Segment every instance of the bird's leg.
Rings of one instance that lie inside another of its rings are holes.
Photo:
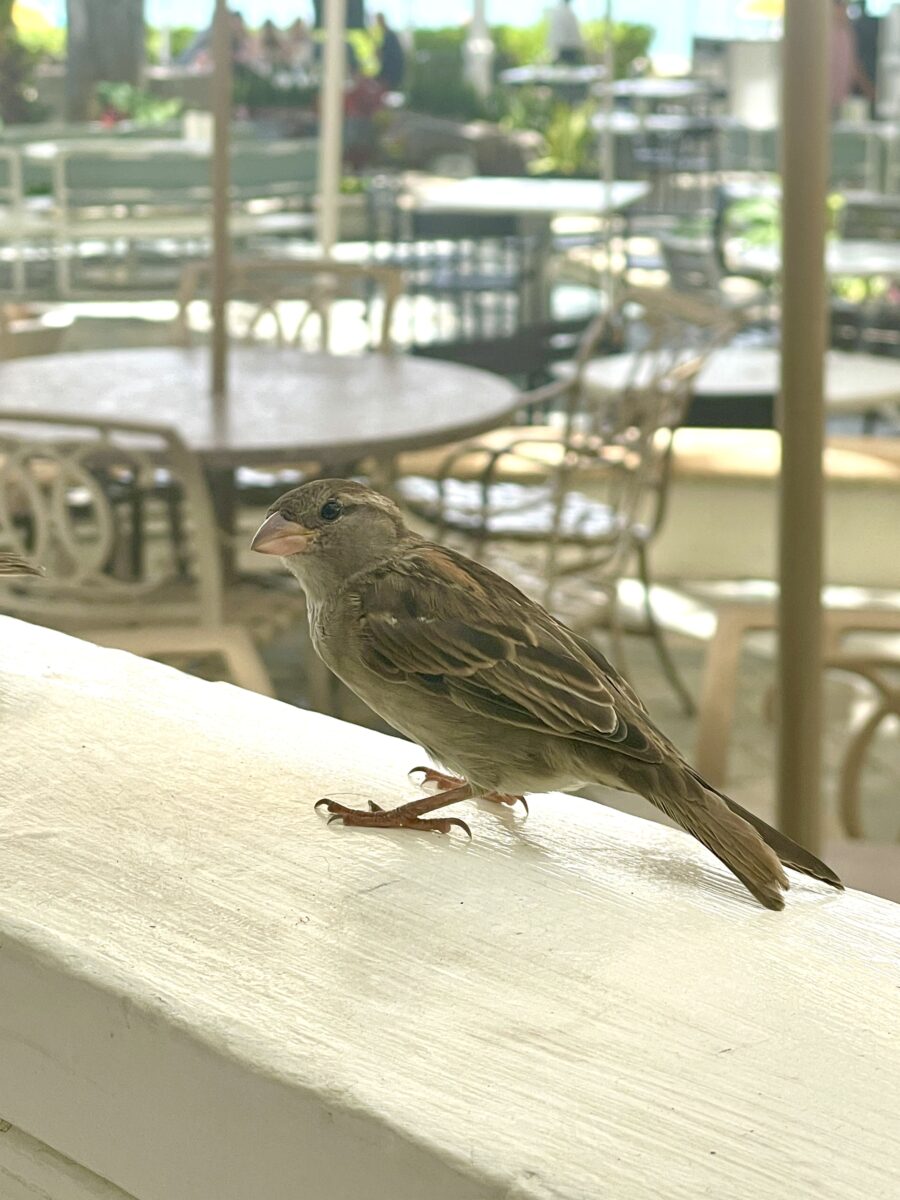
[[[459,778],[439,771],[431,767],[419,766],[409,772],[410,777],[421,773],[421,785],[431,784],[435,785],[440,793],[463,785],[465,781]],[[490,802],[505,805],[514,806],[521,801],[527,816],[530,810],[524,795],[514,795],[489,792],[480,797]]]
[[[325,807],[330,816],[329,821],[340,820],[346,825],[380,828],[405,828],[446,833],[454,826],[460,827],[471,838],[469,826],[459,818],[449,817],[430,819],[425,817],[426,814],[454,803],[472,798],[472,791],[468,784],[463,782],[454,788],[386,810],[369,801],[369,811],[352,809],[326,797],[316,802],[315,808]]]

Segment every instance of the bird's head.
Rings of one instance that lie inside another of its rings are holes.
[[[251,549],[259,553],[278,555],[308,593],[325,594],[352,574],[376,564],[386,558],[409,533],[399,509],[393,501],[360,484],[345,479],[326,479],[309,482],[283,495],[273,506],[251,542]]]

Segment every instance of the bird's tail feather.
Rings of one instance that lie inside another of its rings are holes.
[[[650,796],[651,801],[696,838],[727,866],[761,904],[770,909],[781,910],[784,906],[783,892],[791,886],[776,852],[767,845],[752,823],[734,811],[725,800],[697,779],[689,797],[681,795],[682,789],[665,789]]]
[[[843,890],[844,885],[837,874],[821,860],[751,812],[747,810],[728,797],[716,792],[726,804],[732,812],[753,826],[766,844],[773,850],[784,865]]]
[[[791,886],[781,864],[840,888],[844,887],[836,873],[823,862],[761,819],[710,785],[690,767],[668,774],[648,798],[699,840],[729,868],[765,907],[780,910],[784,905],[783,892]]]

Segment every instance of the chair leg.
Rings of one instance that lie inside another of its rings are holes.
[[[14,294],[18,296],[24,296],[27,288],[26,275],[26,262],[24,254],[24,246],[21,242],[14,246],[15,255],[12,266],[12,282]]]
[[[734,717],[739,663],[743,637],[748,627],[744,609],[731,610],[725,609],[718,614],[717,627],[707,652],[699,704],[697,738],[694,763],[700,774],[715,786],[724,786],[727,778],[727,757]]]
[[[659,662],[667,679],[680,701],[685,715],[692,716],[696,714],[696,704],[680,675],[673,659],[665,636],[665,632],[656,617],[651,598],[651,585],[647,549],[646,544],[640,541],[637,545],[637,556],[639,575],[643,589],[644,612],[648,630]]]
[[[864,837],[860,809],[860,779],[866,754],[881,722],[892,713],[888,703],[882,702],[854,733],[846,749],[840,772],[838,788],[838,807],[841,823],[847,836],[856,839]]]
[[[238,626],[224,626],[221,631],[220,652],[225,660],[234,683],[239,687],[274,698],[275,694],[271,679],[256,645],[246,630]]]
[[[233,682],[240,686],[263,695],[275,696],[274,688],[258,650],[250,635],[240,626],[229,625],[209,628],[180,626],[115,630],[84,631],[81,636],[98,644],[130,652],[145,657],[163,656],[169,654],[218,654],[225,662]]]
[[[630,678],[624,634],[624,628],[621,616],[617,585],[613,583],[608,590],[608,627],[613,661],[617,671],[626,679]]]

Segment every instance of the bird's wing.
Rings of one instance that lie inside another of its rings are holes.
[[[602,655],[502,577],[447,548],[419,542],[355,585],[360,637],[366,666],[386,679],[405,682],[445,696],[461,708],[515,726],[606,747],[645,762],[660,762],[668,745],[648,719],[640,701]]]
[[[0,576],[41,575],[43,571],[14,553],[4,552],[0,554]]]

